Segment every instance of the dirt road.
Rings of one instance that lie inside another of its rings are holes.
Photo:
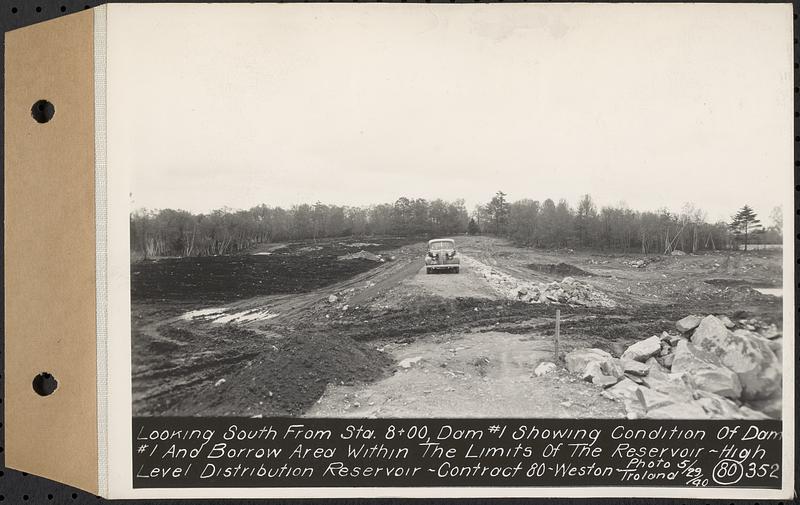
[[[447,333],[405,343],[386,342],[379,347],[399,364],[390,376],[372,383],[348,386],[332,384],[306,415],[313,417],[535,417],[619,417],[624,415],[620,405],[597,395],[593,387],[562,374],[537,377],[532,373],[539,363],[554,360],[552,338],[538,335],[520,335],[496,331]],[[474,268],[478,261],[462,253],[460,274],[444,273],[427,274],[424,265],[396,286],[391,295],[395,299],[426,296],[454,299],[458,298],[501,299],[497,289]]]
[[[412,293],[418,293],[422,292],[428,295],[446,298],[466,297],[483,298],[497,298],[497,294],[488,282],[468,266],[469,259],[462,253],[461,260],[463,265],[458,274],[444,272],[427,274],[424,266],[420,267],[414,275],[404,280],[402,284],[403,289]]]
[[[372,383],[349,386],[330,385],[320,399],[305,415],[312,417],[581,417],[625,417],[621,405],[597,395],[596,387],[563,374],[551,374],[540,377],[534,376],[533,371],[539,363],[553,359],[552,341],[548,338],[516,335],[500,332],[442,335],[404,345],[386,343],[383,347],[399,364],[391,376]]]
[[[679,257],[650,257],[545,251],[516,247],[501,240],[485,237],[457,237],[462,266],[460,274],[425,274],[424,242],[376,241],[370,250],[381,255],[380,261],[340,260],[338,255],[359,249],[339,242],[290,245],[259,259],[258,268],[239,258],[231,276],[246,276],[248,289],[226,300],[208,302],[192,299],[164,300],[164,292],[188,295],[205,274],[182,264],[186,274],[180,288],[157,285],[158,276],[144,271],[148,290],[159,297],[133,300],[133,396],[136,415],[292,415],[352,417],[474,416],[623,417],[622,406],[599,395],[596,387],[562,371],[536,378],[534,368],[543,361],[554,361],[552,340],[555,306],[562,310],[562,354],[576,347],[598,347],[619,355],[629,343],[673,327],[675,320],[694,312],[734,315],[750,314],[780,324],[780,299],[756,292],[750,285],[780,285],[780,256],[755,254],[739,257],[726,253]],[[524,302],[507,289],[509,280],[531,284],[559,282],[568,274],[615,303],[608,307]],[[307,290],[279,270],[286,262],[310,279]],[[279,289],[270,289],[270,275],[278,271]],[[213,295],[218,300],[223,287],[238,285],[227,280]],[[324,276],[315,278],[314,268],[324,269]],[[247,297],[250,292],[270,293]]]

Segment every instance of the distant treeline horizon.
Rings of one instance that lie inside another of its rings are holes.
[[[566,201],[524,199],[508,202],[503,192],[497,192],[491,200],[468,211],[462,199],[451,201],[401,197],[394,202],[363,206],[343,206],[320,203],[294,205],[286,209],[262,204],[246,210],[219,209],[208,213],[196,213],[171,209],[151,210],[143,209],[130,213],[131,255],[136,258],[208,256],[241,253],[260,244],[288,241],[344,237],[391,236],[434,236],[466,234],[487,234],[508,238],[521,245],[542,248],[581,248],[659,254],[679,250],[689,253],[705,250],[735,249],[755,243],[781,243],[781,207],[776,207],[769,216],[772,226],[763,226],[749,207],[731,208],[731,222],[707,222],[705,212],[688,202],[678,213],[663,209],[653,211],[635,211],[622,204],[597,207],[589,195],[584,195],[574,208]]]

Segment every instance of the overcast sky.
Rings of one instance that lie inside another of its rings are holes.
[[[792,53],[791,5],[476,4],[472,5],[387,4],[110,5],[108,24],[108,125],[109,169],[130,172],[133,208],[179,208],[202,212],[221,207],[246,208],[262,203],[285,206],[318,201],[352,205],[392,202],[401,196],[466,200],[469,207],[488,201],[496,190],[504,190],[511,199],[566,199],[574,205],[582,193],[590,193],[599,204],[625,203],[638,210],[675,209],[690,200],[706,210],[710,219],[725,219],[747,202],[767,221],[769,211],[792,193]]]

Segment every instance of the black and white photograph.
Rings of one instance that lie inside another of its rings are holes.
[[[773,27],[776,11],[756,8],[743,17],[738,6],[559,5],[516,9],[391,7],[391,15],[336,16],[331,9],[312,16],[281,15],[281,23],[266,23],[265,16],[236,16],[236,28],[221,38],[197,35],[228,10],[186,10],[181,24],[164,30],[141,10],[128,11],[109,41],[109,80],[140,83],[109,99],[109,166],[124,169],[130,179],[129,223],[132,412],[135,416],[375,418],[557,418],[763,420],[784,415],[784,334],[793,327],[793,313],[784,311],[791,252],[792,93],[791,40]]]

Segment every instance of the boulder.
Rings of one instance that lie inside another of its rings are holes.
[[[619,379],[615,377],[606,375],[599,375],[592,378],[592,383],[596,385],[603,386],[601,387],[607,388],[616,384]]]
[[[743,416],[738,419],[756,420],[760,420],[769,419],[772,417],[762,412],[751,409],[746,406],[742,406],[739,410],[741,416]]]
[[[329,294],[328,301],[330,303],[335,303],[338,301],[338,297],[335,295],[331,294],[330,296]]]
[[[604,375],[602,370],[600,361],[591,361],[587,363],[581,376],[582,379],[588,381],[592,381],[593,378],[597,376]]]
[[[621,360],[614,358],[608,358],[600,363],[601,369],[604,374],[610,376],[617,378],[623,377],[625,372],[622,365]]]
[[[763,413],[745,406],[740,406],[736,403],[728,399],[715,394],[704,391],[696,391],[697,398],[694,403],[701,406],[706,412],[711,419],[746,420],[752,420],[769,419],[769,416]]]
[[[655,357],[650,357],[645,363],[648,368],[648,374],[652,374],[655,370],[656,371],[664,373],[669,371],[661,365]]]
[[[621,358],[644,362],[651,357],[659,353],[661,349],[661,339],[657,336],[653,336],[649,338],[638,342],[632,345],[622,354]]]
[[[661,339],[664,342],[672,346],[676,345],[680,340],[684,340],[684,338],[678,335],[670,334],[666,332],[662,332]]]
[[[775,353],[776,357],[781,364],[783,362],[782,355],[783,344],[782,346],[783,338],[778,338],[773,340],[767,340],[767,343],[772,351]]]
[[[721,396],[733,399],[738,399],[741,395],[742,390],[741,385],[736,374],[724,367],[720,367],[716,369],[699,370],[693,374],[693,380],[697,389],[717,394]]]
[[[694,400],[694,388],[690,377],[682,373],[672,373],[661,376],[657,374],[651,374],[643,379],[645,384],[653,390],[664,394],[671,397],[674,403],[689,402]]]
[[[778,394],[771,398],[761,400],[749,401],[748,406],[757,411],[761,412],[770,418],[777,419],[782,419],[782,397]]]
[[[534,369],[534,374],[538,377],[557,371],[557,367],[554,363],[550,362],[542,362]]]
[[[684,251],[678,250],[677,249],[670,252],[672,253],[669,253],[673,256],[683,256],[687,254]]]
[[[615,400],[621,400],[625,398],[635,398],[635,392],[639,386],[634,382],[627,378],[624,378],[613,386],[607,389],[603,392],[603,396]]]
[[[691,374],[696,388],[705,391],[726,397],[736,399],[741,395],[742,387],[737,375],[723,365],[715,355],[698,348],[694,345],[683,340],[677,345],[671,370],[676,373],[684,373]]]
[[[723,365],[737,374],[742,387],[741,399],[754,400],[770,398],[781,390],[782,378],[782,367],[780,362],[766,340],[754,333],[742,329],[731,332],[720,320],[713,316],[706,316],[692,335],[692,343],[698,347],[715,355]]]
[[[735,327],[735,324],[731,319],[724,315],[719,315],[721,316],[717,316],[717,317],[723,324],[726,328],[731,329]]]
[[[648,411],[646,417],[650,419],[707,419],[709,416],[703,407],[695,402],[691,401],[686,403],[674,403],[653,409]]]
[[[422,360],[421,356],[417,357],[404,359],[398,363],[398,366],[405,369],[411,368]]]
[[[630,374],[638,376],[644,376],[648,374],[650,369],[650,365],[637,361],[627,360],[621,360],[623,370],[626,374]],[[650,358],[648,362],[651,360],[655,361],[654,358]]]
[[[626,417],[629,419],[637,419],[646,417],[647,412],[637,397],[634,392],[631,396],[623,398],[622,399],[626,412]]]
[[[667,395],[650,389],[646,387],[639,387],[636,391],[636,396],[639,401],[645,410],[648,411],[669,405],[675,402]]]
[[[625,373],[624,377],[638,384],[644,384],[644,382],[642,376],[638,376],[633,374],[627,373]]]
[[[566,368],[571,372],[582,373],[586,366],[591,361],[602,361],[612,357],[609,353],[600,349],[592,348],[582,348],[571,351],[565,355]]]
[[[770,340],[780,338],[782,335],[782,333],[775,324],[771,324],[771,325],[763,327],[759,332],[761,336]]]
[[[608,344],[610,349],[611,354],[616,356],[620,356],[624,353],[627,348],[628,347],[619,342],[612,342]]]
[[[701,406],[706,412],[711,419],[740,419],[742,415],[738,406],[730,400],[721,396],[705,391],[698,391],[697,395],[698,397],[695,403]]]
[[[710,393],[714,393],[727,398],[738,399],[742,394],[742,386],[738,376],[736,374],[724,367],[720,367],[712,370],[700,370],[691,375],[696,388],[702,391],[707,391]]]
[[[676,322],[676,327],[678,331],[682,333],[686,333],[694,329],[701,323],[702,319],[698,316],[690,315]]]

